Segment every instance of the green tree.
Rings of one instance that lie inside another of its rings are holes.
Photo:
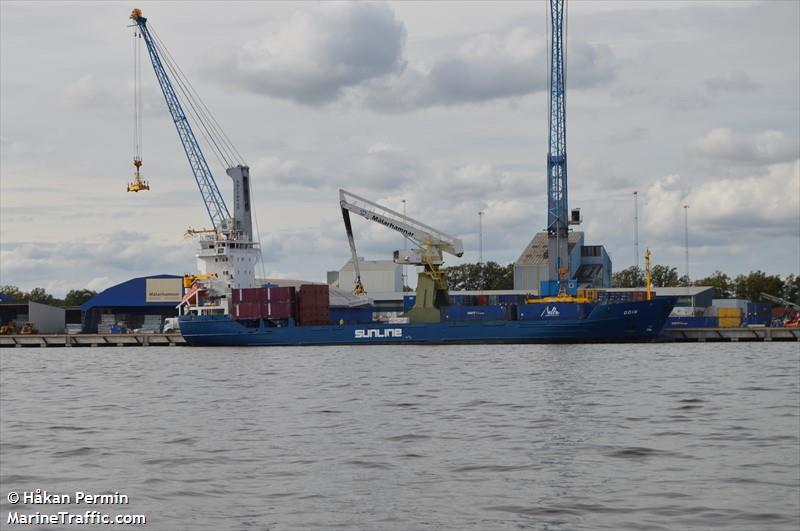
[[[9,285],[0,286],[0,293],[9,296],[17,302],[23,302],[27,301],[27,294],[21,291],[17,286]]]
[[[52,294],[47,293],[45,289],[37,287],[32,289],[27,295],[27,300],[34,302],[51,305],[63,302],[51,295]]]
[[[729,276],[721,271],[717,270],[712,275],[694,282],[694,286],[711,286],[715,288],[714,298],[729,298],[733,295],[735,286],[733,282]]]
[[[446,279],[450,290],[494,290],[513,289],[513,264],[504,266],[492,261],[484,263],[469,263],[447,268],[446,273]]]
[[[785,279],[782,298],[800,305],[800,275],[789,274]]]
[[[79,306],[88,301],[97,294],[95,291],[87,289],[81,289],[79,290],[70,290],[66,295],[64,299],[64,306]]]
[[[633,288],[645,286],[645,275],[641,268],[635,266],[631,266],[623,270],[613,273],[612,278],[612,286],[615,288]]]
[[[677,268],[661,265],[654,265],[651,270],[651,282],[654,287],[676,287],[680,284],[677,272]]]
[[[758,301],[762,292],[768,293],[775,296],[780,296],[784,294],[784,281],[777,275],[769,275],[759,270],[754,272],[752,271],[747,275],[738,275],[734,281],[734,290],[736,298],[746,299],[752,301]]]

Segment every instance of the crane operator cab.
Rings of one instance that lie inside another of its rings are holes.
[[[136,168],[136,173],[133,182],[129,183],[127,187],[127,192],[136,192],[150,190],[149,183],[141,178],[140,172],[140,168],[142,164],[141,160],[134,159],[134,164]]]

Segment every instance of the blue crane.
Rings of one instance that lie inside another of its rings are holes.
[[[156,43],[147,25],[147,19],[142,16],[141,10],[135,8],[130,17],[136,24],[146,44],[153,67],[181,142],[202,197],[211,222],[215,230],[226,232],[232,229],[231,225],[232,219],[230,213],[188,120],[180,101],[174,89],[163,63]]]
[[[559,286],[569,271],[568,237],[569,231],[567,169],[566,124],[566,107],[565,64],[563,36],[565,0],[550,0],[551,27],[549,93],[549,146],[547,159],[548,211],[547,231],[548,235],[549,279],[559,279]]]

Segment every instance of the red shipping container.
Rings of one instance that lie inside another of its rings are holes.
[[[241,302],[233,305],[233,310],[234,318],[239,319],[255,319],[261,317],[261,306],[255,303]]]
[[[475,298],[476,306],[485,306],[489,305],[489,295],[476,295]]]
[[[294,303],[290,302],[267,302],[261,304],[262,315],[267,318],[278,319],[287,319],[296,315],[296,308]]]
[[[294,302],[296,298],[295,287],[279,287],[277,288],[265,288],[265,293],[262,301],[269,302]]]

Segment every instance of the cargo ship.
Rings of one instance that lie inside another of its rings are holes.
[[[676,301],[675,297],[653,297],[649,300],[636,300],[637,294],[623,295],[630,300],[615,300],[601,292],[595,302],[556,301],[486,306],[468,306],[452,305],[441,308],[441,322],[414,323],[403,316],[391,322],[374,322],[370,308],[353,308],[335,315],[328,303],[328,285],[307,284],[299,287],[236,289],[231,291],[232,311],[226,313],[223,306],[187,304],[185,312],[179,319],[181,333],[190,345],[288,346],[309,345],[415,344],[565,343],[651,341],[658,338]],[[202,300],[201,293],[194,293],[197,300]]]
[[[339,201],[356,274],[354,292],[368,307],[354,308],[355,315],[332,317],[328,285],[307,284],[294,287],[256,285],[255,268],[262,257],[252,221],[250,168],[194,91],[160,38],[154,37],[140,9],[134,9],[129,17],[133,20],[136,102],[141,101],[141,42],[146,43],[148,55],[211,222],[211,229],[187,230],[188,235],[201,236],[197,275],[185,277],[179,320],[180,331],[190,345],[313,345],[628,341],[651,340],[659,336],[676,299],[652,296],[650,290],[628,300],[616,300],[612,294],[580,295],[570,269],[569,243],[570,226],[582,223],[580,208],[568,212],[565,95],[562,34],[563,0],[551,0],[550,132],[547,159],[548,189],[547,225],[548,273],[536,296],[506,304],[470,306],[454,304],[449,295],[442,253],[460,257],[464,252],[462,240],[365,198],[340,190]],[[350,212],[401,234],[413,246],[393,252],[395,263],[419,267],[414,306],[388,322],[373,319],[365,288],[361,283]],[[233,183],[233,208],[229,210],[195,135],[190,120],[201,129]],[[137,139],[134,160],[136,176],[128,192],[148,191],[149,183],[140,179],[141,155],[139,149],[141,107],[134,108]],[[182,98],[193,112],[185,113]]]

